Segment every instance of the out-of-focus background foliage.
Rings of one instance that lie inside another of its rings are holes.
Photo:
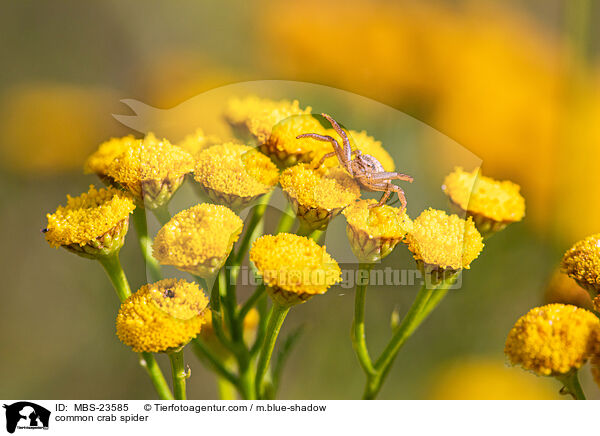
[[[45,213],[97,181],[80,173],[83,160],[103,139],[132,132],[113,118],[112,113],[129,113],[119,100],[129,97],[159,108],[169,108],[214,87],[247,80],[278,79],[305,81],[340,88],[384,103],[418,119],[451,138],[482,159],[484,174],[520,183],[528,205],[527,219],[493,238],[465,278],[463,290],[453,293],[401,352],[381,398],[557,398],[558,383],[504,366],[504,338],[515,320],[533,306],[549,301],[575,301],[584,306],[590,303],[566,280],[547,288],[562,252],[578,239],[600,230],[600,5],[592,0],[450,1],[323,1],[141,2],[111,0],[100,2],[6,2],[0,15],[2,67],[0,71],[0,262],[3,278],[0,324],[0,398],[148,398],[154,393],[131,352],[114,336],[114,317],[118,306],[100,265],[49,247],[38,231],[45,225]],[[282,383],[281,398],[358,398],[364,378],[352,353],[349,335],[353,304],[351,291],[342,298],[335,290],[292,311],[286,327],[306,324],[306,331],[289,364]],[[406,309],[415,292],[378,287],[368,291],[368,335],[376,351],[388,338],[390,307]],[[213,398],[216,394],[213,377],[190,358],[193,374],[189,387],[191,398]],[[132,234],[121,254],[134,288],[146,279]],[[600,398],[599,391],[586,375],[583,382],[590,398]],[[402,149],[391,144],[387,147],[402,170]],[[435,153],[426,157],[435,166],[448,157]],[[418,197],[418,185],[410,193]]]

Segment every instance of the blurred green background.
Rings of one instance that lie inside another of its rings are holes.
[[[100,265],[50,248],[38,231],[46,225],[45,214],[98,180],[80,173],[84,159],[105,139],[133,132],[111,116],[130,113],[120,99],[135,99],[154,107],[168,109],[213,88],[247,80],[282,79],[326,85],[380,101],[399,111],[381,119],[357,108],[339,111],[348,127],[367,130],[383,142],[399,167],[423,181],[408,189],[410,214],[415,216],[428,204],[443,207],[439,184],[452,159],[435,149],[436,129],[482,159],[484,174],[520,183],[528,205],[527,219],[492,238],[464,279],[462,290],[453,292],[401,351],[380,398],[557,398],[558,383],[504,366],[503,340],[516,319],[532,307],[550,301],[576,302],[584,306],[590,302],[569,282],[547,288],[563,252],[577,240],[600,229],[600,68],[600,6],[591,0],[465,1],[374,1],[308,2],[132,2],[13,2],[4,4],[0,20],[3,67],[0,71],[0,259],[4,281],[0,323],[0,397],[8,398],[73,399],[154,398],[153,390],[130,350],[119,342],[113,330],[118,304]],[[353,306],[352,290],[336,289],[291,311],[285,330],[304,324],[307,328],[284,373],[280,397],[286,399],[335,399],[358,398],[364,378],[352,351],[349,335]],[[367,334],[376,352],[387,342],[391,308],[406,310],[417,290],[374,287],[368,292]],[[191,356],[190,398],[216,398],[215,378]],[[146,279],[132,231],[120,256],[135,289]],[[409,257],[401,246],[382,266],[410,265]],[[340,100],[328,101],[325,93],[301,105],[338,108]],[[600,398],[600,392],[585,369],[583,383],[589,398]]]

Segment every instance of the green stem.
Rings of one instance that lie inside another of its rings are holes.
[[[296,231],[296,235],[300,236],[309,237],[313,232],[313,230],[304,224],[303,224],[301,220],[298,230]]]
[[[274,301],[269,318],[264,343],[258,361],[255,381],[255,385],[257,393],[257,397],[261,399],[263,392],[263,380],[267,372],[278,334],[290,308],[282,306]]]
[[[174,398],[165,378],[154,356],[150,353],[146,352],[142,352],[140,355],[140,363],[145,369],[150,378],[157,393],[158,393],[159,399],[164,400],[173,400]]]
[[[239,245],[234,261],[234,265],[240,265],[242,262],[247,252],[250,245],[257,236],[258,225],[262,220],[267,208],[270,199],[272,195],[272,191],[262,197],[259,203],[254,207],[250,221],[246,227],[243,238]]]
[[[285,210],[282,214],[280,220],[274,233],[275,235],[279,233],[286,233],[290,231],[294,224],[296,218],[291,205],[290,206],[289,202]]]
[[[367,375],[374,375],[376,372],[369,354],[367,347],[365,333],[365,313],[366,295],[367,283],[359,285],[357,283],[355,294],[355,307],[354,318],[352,328],[352,344],[361,366]],[[359,266],[359,271],[366,271],[368,273],[374,265],[361,263]]]
[[[126,276],[120,263],[118,253],[115,253],[108,256],[97,257],[100,263],[101,263],[108,275],[119,299],[122,302],[131,295],[131,290]]]
[[[155,216],[161,225],[162,226],[164,226],[171,218],[170,212],[169,212],[167,203],[164,205],[159,207],[155,209],[153,209],[153,212]]]
[[[118,253],[114,253],[112,256],[102,257],[98,259],[108,274],[118,297],[121,302],[131,295],[130,287],[126,276],[122,268],[119,260]],[[140,363],[146,370],[158,394],[160,399],[173,399],[173,396],[168,386],[160,367],[152,354],[143,351],[140,355]]]
[[[212,367],[219,377],[234,385],[238,385],[238,381],[235,375],[222,363],[220,359],[213,354],[199,338],[195,338],[190,342],[193,352],[202,360],[206,360]]]
[[[369,376],[366,385],[363,399],[374,399],[379,392],[397,354],[406,341],[414,331],[418,325],[419,315],[434,291],[427,288],[425,283],[417,295],[411,307],[400,325],[395,332],[391,340],[374,366],[376,371],[375,375]]]
[[[222,377],[217,376],[217,387],[219,394],[220,400],[237,400],[237,392],[235,386],[230,383],[229,381]]]
[[[252,372],[252,366],[249,359],[244,362],[240,362],[240,391],[244,399],[248,400],[252,400],[257,399],[256,394],[255,380],[254,375]]]
[[[580,384],[578,376],[578,370],[574,370],[562,376],[555,376],[563,385],[563,389],[561,389],[561,393],[571,395],[573,399],[578,400],[586,400],[586,397]]]
[[[262,346],[264,338],[266,335],[268,313],[267,310],[267,298],[263,297],[258,300],[257,304],[257,308],[259,312],[259,322],[256,335],[255,341],[250,350],[250,355],[253,357],[259,352]]]
[[[154,282],[162,279],[162,275],[159,263],[152,255],[152,241],[148,234],[147,224],[146,209],[142,207],[136,207],[133,213],[133,221],[138,237],[138,242],[151,279]]]
[[[248,313],[255,305],[265,293],[266,289],[264,284],[260,284],[253,293],[242,306],[239,311],[238,316],[239,320],[243,323],[243,321]]]
[[[184,363],[183,348],[181,350],[169,353],[168,354],[171,364],[172,374],[173,388],[174,396],[176,400],[186,400],[186,381],[187,375],[184,367]]]

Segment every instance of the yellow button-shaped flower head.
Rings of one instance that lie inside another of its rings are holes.
[[[560,376],[580,367],[597,352],[600,338],[600,320],[592,313],[586,310],[569,305],[557,304],[550,304],[545,306],[535,308],[519,319],[510,332],[506,340],[505,353],[513,365],[518,365],[539,375],[545,375]]]
[[[218,144],[222,142],[217,136],[213,135],[207,135],[202,129],[198,128],[192,133],[185,136],[183,140],[182,140],[176,144],[195,158],[201,151],[213,145]]]
[[[370,155],[378,160],[382,165],[385,171],[392,172],[395,170],[395,164],[392,158],[382,145],[382,142],[369,135],[364,131],[346,130],[352,150],[359,150],[364,154]],[[313,163],[319,162],[324,154],[334,151],[331,143],[325,143],[326,146],[316,150]],[[341,138],[334,129],[327,129],[324,134],[333,137],[343,147],[343,142]],[[324,165],[328,167],[339,166],[339,159],[335,156],[329,158],[324,161]]]
[[[113,186],[119,186],[108,174],[108,168],[115,158],[128,149],[137,140],[131,135],[120,137],[121,138],[112,138],[102,143],[95,152],[90,155],[84,164],[84,173],[89,174],[96,174],[106,185]]]
[[[289,200],[302,225],[311,230],[326,228],[330,221],[346,207],[360,197],[360,188],[353,178],[349,176],[343,168],[339,167],[327,169],[311,169],[307,164],[298,164],[283,171],[280,178],[280,183],[284,193]]]
[[[588,237],[578,242],[566,252],[562,260],[561,266],[563,271],[575,280],[594,297],[600,292],[600,233]]]
[[[225,206],[203,203],[192,207],[177,214],[160,229],[154,241],[153,250],[154,257],[163,265],[172,265],[181,270],[206,278],[210,277],[221,268],[242,231],[243,221],[235,213]]]
[[[311,108],[301,109],[298,100],[291,101],[285,100],[276,101],[268,99],[262,99],[255,96],[249,96],[243,99],[235,98],[229,101],[224,115],[226,120],[233,128],[236,133],[243,139],[254,139],[259,145],[266,143],[274,126],[281,121],[291,116],[311,113]]]
[[[452,204],[461,211],[473,217],[475,224],[482,235],[489,236],[505,228],[508,224],[521,221],[525,215],[525,201],[520,192],[520,186],[510,181],[497,181],[491,178],[481,175],[477,169],[470,173],[465,171],[458,166],[452,173],[447,176],[442,187]]]
[[[159,140],[150,132],[143,140],[137,140],[111,162],[108,167],[107,174],[119,184],[130,192],[149,209],[155,209],[166,205],[177,189],[181,186],[185,175],[191,172],[194,166],[194,160],[192,156],[182,149],[169,143],[166,139]]]
[[[261,150],[266,154],[281,167],[288,167],[302,162],[307,163],[314,159],[316,155],[320,156],[332,150],[331,144],[311,138],[297,138],[298,135],[309,133],[314,133],[322,135],[328,134],[326,130],[317,119],[310,114],[304,114],[300,115],[294,115],[282,120],[273,127],[270,135],[265,143],[261,145]]]
[[[116,328],[119,339],[125,344],[132,347],[135,352],[168,352],[178,349],[186,344],[200,332],[205,321],[208,300],[203,291],[197,284],[188,282],[184,280],[165,279],[155,283],[143,285],[137,292],[126,299],[121,306],[116,321]]]
[[[398,208],[386,205],[378,207],[368,207],[377,203],[375,199],[357,201],[345,209],[343,213],[347,221],[347,233],[352,251],[360,262],[376,262],[390,254],[396,245],[403,240],[412,229],[413,224],[406,212]]]
[[[431,209],[423,211],[420,216],[413,221],[413,229],[409,233],[407,237],[408,248],[413,254],[419,268],[432,279],[432,284],[436,284],[445,279],[449,278],[462,269],[469,269],[472,262],[478,257],[484,246],[482,237],[476,228],[471,217],[466,220],[454,215],[447,215],[444,211]]]
[[[270,296],[278,303],[283,306],[290,306],[304,302],[313,296],[325,293],[328,288],[341,280],[341,271],[337,263],[326,251],[325,246],[320,246],[313,240],[308,238],[286,233],[281,233],[277,235],[264,235],[255,241],[250,251],[250,259],[254,264],[265,283]]]
[[[67,206],[61,206],[52,214],[47,214],[48,225],[44,230],[46,239],[52,247],[63,247],[83,257],[92,258],[114,254],[122,247],[129,223],[129,215],[135,208],[134,202],[129,195],[113,187],[97,189],[91,184],[88,192],[76,197],[67,196]]]
[[[215,203],[223,204],[235,210],[242,209],[264,194],[270,192],[278,182],[279,174],[277,167],[268,157],[249,146],[229,142],[221,145],[215,145],[201,152],[197,157],[195,172],[195,179],[204,193]]]

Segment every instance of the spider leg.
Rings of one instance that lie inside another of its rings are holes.
[[[329,153],[324,156],[319,163],[317,167],[320,167],[328,157],[331,157],[336,154],[340,162],[346,169],[351,175],[353,174],[351,169],[350,162],[350,157],[346,160],[345,151],[333,137],[326,135],[321,135],[313,133],[306,133],[306,134],[297,135],[296,139],[306,138],[310,138],[325,142],[330,142],[334,149],[334,154]]]
[[[343,146],[344,144],[343,151],[344,161],[348,163],[351,159],[352,152],[350,143],[348,137],[346,133],[333,118],[323,112],[321,115],[330,122],[335,131],[339,134],[343,141]]]
[[[337,152],[332,152],[324,154],[316,166],[316,168],[318,168],[322,166],[324,164],[325,160],[329,158],[337,155]]]
[[[370,176],[374,180],[398,180],[407,181],[411,183],[414,181],[413,177],[403,174],[395,172],[383,172],[379,173],[375,173]]]
[[[374,185],[374,187],[380,187],[386,189],[382,197],[378,203],[374,205],[370,205],[369,208],[382,206],[389,197],[392,192],[396,192],[400,201],[402,205],[402,209],[406,211],[407,205],[406,197],[403,189],[398,186],[391,183],[388,183],[382,186],[380,185]]]

